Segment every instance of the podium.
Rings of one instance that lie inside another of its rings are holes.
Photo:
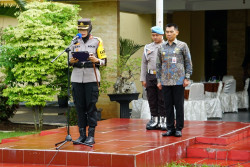
[[[140,93],[126,93],[122,94],[108,94],[108,95],[110,99],[110,101],[115,101],[119,103],[120,103],[120,118],[130,118],[131,112],[130,114],[129,103],[133,100],[137,100]]]

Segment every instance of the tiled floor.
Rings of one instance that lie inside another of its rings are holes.
[[[120,119],[116,118],[98,122],[95,139],[96,143],[92,148],[84,145],[73,145],[72,142],[67,142],[58,152],[55,148],[55,143],[65,140],[67,133],[66,128],[55,129],[48,131],[44,131],[40,134],[26,136],[3,140],[0,146],[0,166],[15,166],[14,162],[25,166],[31,164],[38,164],[41,166],[49,164],[53,165],[70,166],[110,166],[114,167],[143,166],[157,166],[166,164],[168,162],[179,160],[187,157],[187,148],[192,148],[196,141],[202,144],[207,144],[211,141],[216,144],[226,145],[230,142],[238,142],[239,147],[244,148],[244,142],[240,144],[240,141],[250,136],[250,123],[211,121],[185,121],[185,127],[183,130],[183,136],[179,138],[173,137],[161,137],[162,131],[155,130],[146,132],[145,127],[147,120],[125,119]],[[70,133],[73,139],[78,138],[78,128],[75,126],[70,128]],[[237,144],[229,146],[232,147],[237,147]],[[249,154],[249,147],[246,148]]]

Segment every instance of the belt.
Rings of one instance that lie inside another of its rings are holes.
[[[76,63],[72,66],[79,68],[93,68],[93,64],[89,62],[85,62],[84,64],[82,63]],[[98,64],[94,65],[99,69],[100,65]]]
[[[83,65],[84,68],[93,68],[93,64],[88,62],[85,62]]]
[[[93,63],[84,63],[83,66],[85,68],[93,68]],[[96,64],[95,67],[97,67],[99,70],[100,65],[98,64]]]
[[[148,69],[148,73],[151,74],[156,74],[156,70],[152,70]]]

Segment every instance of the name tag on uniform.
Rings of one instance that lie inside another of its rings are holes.
[[[176,57],[173,57],[172,59],[172,63],[176,63],[177,61]]]

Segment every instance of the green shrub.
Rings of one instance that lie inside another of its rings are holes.
[[[36,131],[23,132],[25,131],[18,131],[14,132],[0,132],[0,144],[3,138],[4,139],[8,138],[21,136],[35,134],[40,133]]]
[[[181,161],[177,162],[174,162],[168,163],[162,167],[220,167],[220,165],[214,165],[200,164],[189,164],[184,161],[183,162]]]
[[[0,81],[0,122],[5,121],[6,121],[10,118],[14,116],[15,113],[18,106],[19,105],[13,104],[14,105],[9,105],[7,104],[8,98],[9,97],[6,97],[2,96],[2,93],[3,91],[6,87],[6,85]]]
[[[50,2],[42,2],[34,1],[24,6],[27,10],[23,12],[17,17],[18,23],[16,27],[8,27],[4,29],[3,38],[5,44],[0,47],[0,67],[2,68],[1,72],[5,75],[5,82],[8,86],[3,93],[4,96],[8,97],[8,104],[11,105],[18,102],[25,102],[26,107],[31,107],[34,114],[34,124],[36,130],[42,130],[43,122],[43,109],[47,101],[51,101],[54,100],[54,95],[58,94],[62,87],[68,84],[63,80],[63,76],[68,76],[64,73],[67,68],[67,54],[65,53],[52,63],[51,60],[61,53],[71,42],[72,37],[77,33],[77,27],[76,23],[79,17],[78,14],[80,10],[79,5],[74,5]]]
[[[72,107],[70,110],[69,124],[70,126],[74,126],[77,125],[77,120],[78,116],[77,118],[77,112],[75,108],[76,107]]]
[[[69,124],[70,126],[74,126],[77,125],[78,115],[77,117],[77,112],[75,107],[72,107],[70,110]],[[99,116],[98,112],[101,112],[102,109],[101,108],[96,110],[98,111],[96,112],[97,116],[97,121],[100,121],[101,119],[100,114]]]

